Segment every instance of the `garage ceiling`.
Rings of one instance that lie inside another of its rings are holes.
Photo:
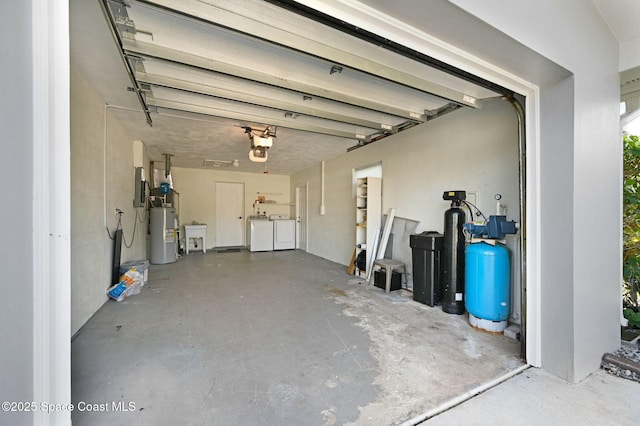
[[[151,159],[161,161],[164,153],[171,153],[173,166],[194,168],[229,167],[229,171],[263,172],[292,174],[353,148],[373,142],[464,107],[479,108],[485,98],[500,96],[497,92],[376,45],[266,1],[176,0],[139,1],[102,0],[99,8],[81,1],[72,2],[71,13],[72,63],[108,104],[119,121],[134,138],[142,140]],[[248,161],[251,143],[247,127],[256,135],[266,130],[275,137],[266,164]],[[239,167],[235,168],[228,163],[239,159]],[[221,160],[218,164],[204,160]]]
[[[315,11],[312,18],[299,14],[305,7],[292,1],[228,0],[99,0],[89,1],[71,0],[71,50],[72,64],[108,105],[117,119],[134,138],[144,141],[147,152],[152,160],[164,161],[163,153],[171,153],[173,166],[194,168],[229,167],[229,171],[292,174],[353,148],[371,143],[461,108],[481,108],[483,99],[504,95],[504,89],[467,76],[458,70],[447,68],[407,49],[394,51],[392,43],[344,23],[322,22],[325,17]],[[247,127],[257,134],[266,131],[276,136],[266,164],[249,161],[250,141]],[[239,159],[239,168],[229,165],[233,159]]]

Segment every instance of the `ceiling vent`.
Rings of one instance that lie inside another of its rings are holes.
[[[225,160],[217,160],[205,159],[203,164],[204,166],[205,167],[220,168],[232,166],[235,167],[239,167],[239,160],[235,159],[231,161]]]

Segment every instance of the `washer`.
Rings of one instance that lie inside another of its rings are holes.
[[[247,248],[250,252],[265,251],[272,251],[274,248],[273,241],[274,231],[273,222],[269,220],[266,216],[260,215],[262,216],[249,216],[247,220]]]
[[[282,250],[295,249],[295,243],[296,245],[295,236],[296,236],[295,232],[296,224],[294,219],[290,219],[288,215],[272,215],[270,218],[273,223],[273,250]]]

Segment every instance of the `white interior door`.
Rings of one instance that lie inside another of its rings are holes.
[[[244,218],[244,183],[238,183],[216,182],[215,187],[215,211],[216,217],[215,222],[216,226],[215,231],[215,247],[243,246]]]
[[[296,248],[304,251],[308,251],[307,242],[307,184],[296,186]]]

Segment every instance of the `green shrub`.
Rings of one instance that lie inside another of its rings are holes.
[[[640,312],[637,312],[629,308],[625,308],[623,311],[624,316],[628,321],[629,326],[640,328]]]
[[[637,313],[638,305],[640,270],[640,141],[638,136],[628,135],[623,135],[624,153],[623,210],[623,266],[624,286],[623,290],[624,304],[625,308],[633,308],[632,312]],[[636,323],[640,327],[640,320]],[[636,318],[635,314],[630,317]]]

